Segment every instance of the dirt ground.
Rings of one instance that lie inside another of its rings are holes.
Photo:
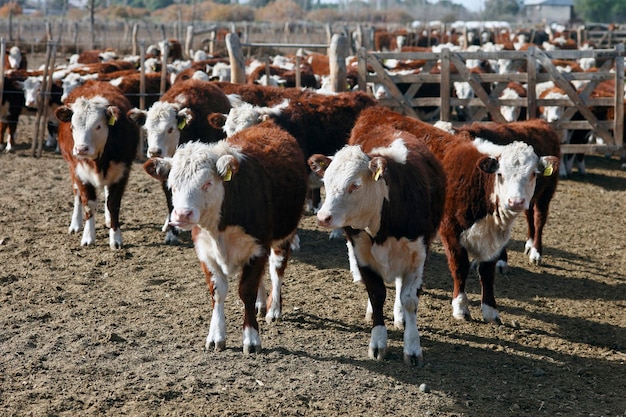
[[[210,317],[210,298],[188,234],[178,246],[164,246],[161,226],[167,212],[160,187],[135,163],[122,208],[124,249],[110,250],[102,212],[96,218],[98,233],[96,246],[80,247],[80,235],[67,235],[73,201],[66,162],[54,152],[45,151],[41,158],[31,158],[28,119],[20,126],[21,136],[15,154],[0,154],[0,416],[387,416],[626,416],[626,175],[617,159],[587,158],[589,176],[560,181],[545,234],[544,265],[532,267],[522,253],[526,221],[518,219],[510,246],[511,273],[497,276],[496,295],[504,324],[497,326],[480,321],[478,281],[472,278],[468,289],[474,321],[460,323],[451,317],[451,279],[439,241],[435,242],[426,270],[425,290],[418,310],[425,367],[406,367],[402,360],[402,332],[392,328],[393,290],[389,290],[386,307],[391,351],[381,363],[367,358],[369,327],[364,321],[366,294],[364,288],[351,282],[344,241],[329,241],[327,232],[317,227],[312,216],[304,216],[300,227],[301,248],[289,265],[284,285],[284,320],[269,325],[261,320],[262,354],[244,355],[241,350],[242,306],[233,283],[227,299],[227,350],[217,353],[203,350]]]

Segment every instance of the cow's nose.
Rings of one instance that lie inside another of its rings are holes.
[[[162,150],[158,148],[149,148],[148,151],[148,156],[151,157],[160,157],[162,154]]]
[[[510,209],[516,211],[521,211],[524,209],[525,203],[525,199],[523,198],[509,198],[508,200],[508,204]]]
[[[191,209],[183,208],[175,208],[173,211],[173,220],[180,221],[187,221],[191,218],[192,214],[192,210]]]
[[[89,150],[89,147],[86,145],[78,145],[74,147],[74,154],[77,155],[84,155],[88,154]]]
[[[324,214],[320,212],[317,213],[318,224],[323,227],[329,227],[332,221],[332,216],[328,214]]]

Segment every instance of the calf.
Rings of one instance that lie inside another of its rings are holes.
[[[486,322],[500,322],[493,290],[496,261],[500,253],[509,240],[513,222],[522,211],[529,210],[538,175],[550,176],[558,166],[558,157],[552,155],[539,157],[530,145],[517,141],[505,146],[499,146],[483,141],[472,141],[467,133],[451,134],[421,121],[397,113],[383,107],[377,106],[363,111],[351,135],[364,134],[378,124],[387,123],[398,129],[407,131],[426,142],[429,148],[442,163],[447,177],[445,208],[439,232],[446,254],[454,283],[453,302],[453,316],[458,319],[470,319],[468,298],[465,293],[465,284],[469,271],[471,257],[477,262],[482,290],[482,313]]]
[[[312,169],[319,174],[323,173],[326,195],[325,201],[317,214],[318,223],[325,227],[345,229],[351,268],[365,284],[372,307],[373,324],[369,348],[370,358],[383,359],[387,348],[387,335],[383,315],[383,306],[386,295],[386,285],[401,279],[400,300],[405,324],[404,337],[404,358],[407,363],[422,363],[422,353],[417,325],[418,298],[423,282],[423,271],[430,243],[435,236],[442,216],[445,196],[445,175],[441,165],[424,143],[408,132],[399,131],[387,124],[380,124],[361,134],[352,134],[348,145],[337,152],[332,160],[316,154],[309,159]]]
[[[537,155],[541,157],[560,154],[560,139],[554,130],[546,121],[538,119],[503,124],[485,124],[475,123],[457,128],[457,132],[466,132],[473,138],[480,138],[498,145],[506,145],[516,141],[522,141],[533,147]],[[525,212],[528,232],[525,247],[525,254],[529,256],[530,262],[537,265],[541,264],[543,248],[542,243],[543,230],[547,220],[550,203],[556,190],[559,176],[555,175],[544,176],[540,175],[537,180],[534,192],[528,208]],[[501,270],[508,268],[505,248],[498,266]]]
[[[255,303],[268,259],[272,288],[266,319],[270,321],[281,317],[280,284],[291,253],[290,245],[301,216],[306,188],[306,172],[302,163],[303,155],[294,138],[273,123],[268,121],[217,143],[192,142],[181,145],[172,158],[152,158],[143,165],[149,174],[168,184],[172,191],[173,207],[171,219],[173,225],[186,230],[191,230],[195,249],[202,266],[213,301],[213,312],[205,347],[217,351],[225,349],[226,331],[224,307],[229,280],[239,274],[239,295],[244,305],[243,352],[260,351],[261,345],[256,317]]]
[[[143,126],[147,135],[147,157],[171,157],[174,153],[179,144],[198,139],[205,142],[215,142],[225,137],[224,132],[219,128],[215,128],[208,123],[207,116],[215,112],[226,113],[230,110],[230,103],[224,92],[211,83],[197,80],[190,79],[173,85],[167,92],[146,111],[134,108],[128,112],[128,118],[139,126]],[[178,242],[178,233],[176,229],[169,226],[169,214],[172,210],[171,195],[164,182],[163,188],[168,208],[168,216],[163,227],[166,234],[165,243],[174,244]]]
[[[121,248],[123,244],[119,219],[120,206],[139,141],[138,128],[127,120],[125,115],[131,106],[119,89],[106,82],[90,81],[75,89],[69,96],[65,105],[56,109],[55,114],[60,121],[59,132],[59,144],[63,157],[68,163],[75,194],[73,215],[69,229],[70,233],[80,231],[83,225],[81,219],[84,213],[85,227],[80,245],[91,245],[95,243],[95,224],[94,215],[97,208],[97,190],[103,188],[105,201],[105,216],[106,224],[109,229],[109,245],[112,249]]]

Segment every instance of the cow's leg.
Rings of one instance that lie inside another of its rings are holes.
[[[496,268],[498,272],[505,275],[509,273],[510,269],[508,262],[508,255],[506,247],[504,247],[501,252],[499,256],[496,264]]]
[[[266,321],[270,323],[275,320],[279,320],[282,315],[282,296],[281,289],[284,273],[291,254],[291,239],[290,239],[283,242],[279,245],[271,249],[269,260],[269,272],[272,285],[267,304],[269,307],[266,314]]]
[[[267,295],[265,286],[261,278],[257,292],[257,296],[255,304],[255,308],[256,312],[259,317],[265,317],[267,313],[267,300],[268,296]]]
[[[259,285],[263,277],[267,260],[267,256],[262,256],[251,259],[243,268],[239,285],[239,295],[244,305],[243,340],[243,353],[248,353],[255,352],[259,353],[261,350],[261,342],[258,330],[258,323],[256,317],[256,310],[255,303]]]
[[[382,278],[374,271],[368,267],[360,267],[360,273],[368,293],[368,296],[372,306],[372,327],[368,353],[369,358],[380,360],[384,358],[387,350],[387,331],[384,323],[383,308],[386,296],[386,289]]]
[[[48,121],[47,125],[48,135],[48,136],[45,143],[45,147],[49,149],[57,147],[58,125],[52,121]]]
[[[394,327],[401,330],[405,328],[405,317],[404,319],[405,312],[403,306],[401,295],[403,286],[403,278],[398,276],[395,280],[395,290],[394,311],[393,309],[394,317]]]
[[[128,177],[123,177],[120,181],[105,188],[105,213],[109,212],[109,221],[107,225],[109,228],[109,244],[111,249],[122,249],[123,243],[119,219],[119,216],[122,198]]]
[[[68,233],[76,233],[83,229],[83,219],[84,215],[83,211],[83,207],[81,202],[80,191],[76,184],[73,181],[72,185],[74,197],[74,205],[70,224],[68,229]]]
[[[165,244],[169,244],[174,245],[179,243],[179,230],[176,228],[169,225],[170,220],[170,216],[173,209],[172,197],[171,190],[167,186],[167,184],[164,180],[161,184],[166,200],[168,210],[166,219],[162,229],[162,231],[166,233]]]
[[[224,306],[225,301],[228,291],[228,280],[226,276],[213,274],[202,261],[201,264],[212,299],[212,314],[208,333],[205,344],[205,350],[221,351],[225,349],[226,343],[226,324]]]
[[[469,273],[470,265],[468,254],[465,248],[463,248],[458,240],[449,238],[442,236],[442,239],[446,253],[449,267],[453,280],[453,298],[452,302],[453,312],[453,317],[460,320],[471,320],[471,315],[469,309],[469,302],[465,292],[465,285],[467,277]]]
[[[401,307],[404,311],[404,349],[403,353],[404,361],[407,365],[417,365],[421,366],[423,363],[423,356],[420,342],[419,331],[417,325],[417,312],[419,301],[418,294],[421,288],[423,268],[423,262],[417,271],[401,280],[401,285],[399,289],[400,295]]]
[[[8,129],[8,137],[5,152],[10,153],[10,152],[14,152],[14,148],[16,141],[16,137],[17,121],[9,121],[8,123],[7,121]]]
[[[85,224],[81,241],[81,246],[91,245],[95,243],[96,233],[94,216],[97,211],[97,196],[95,188],[89,184],[83,184],[79,182],[78,186],[81,197],[81,202],[84,209],[84,222]]]
[[[489,323],[502,324],[496,307],[494,292],[495,261],[487,261],[485,262],[480,262],[478,269],[482,289],[481,300],[481,308],[484,320]]]

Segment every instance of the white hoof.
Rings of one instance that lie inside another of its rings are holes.
[[[452,300],[453,316],[455,319],[462,320],[467,320],[465,321],[471,320],[471,315],[469,311],[469,301],[465,293],[460,293],[457,297]]]

